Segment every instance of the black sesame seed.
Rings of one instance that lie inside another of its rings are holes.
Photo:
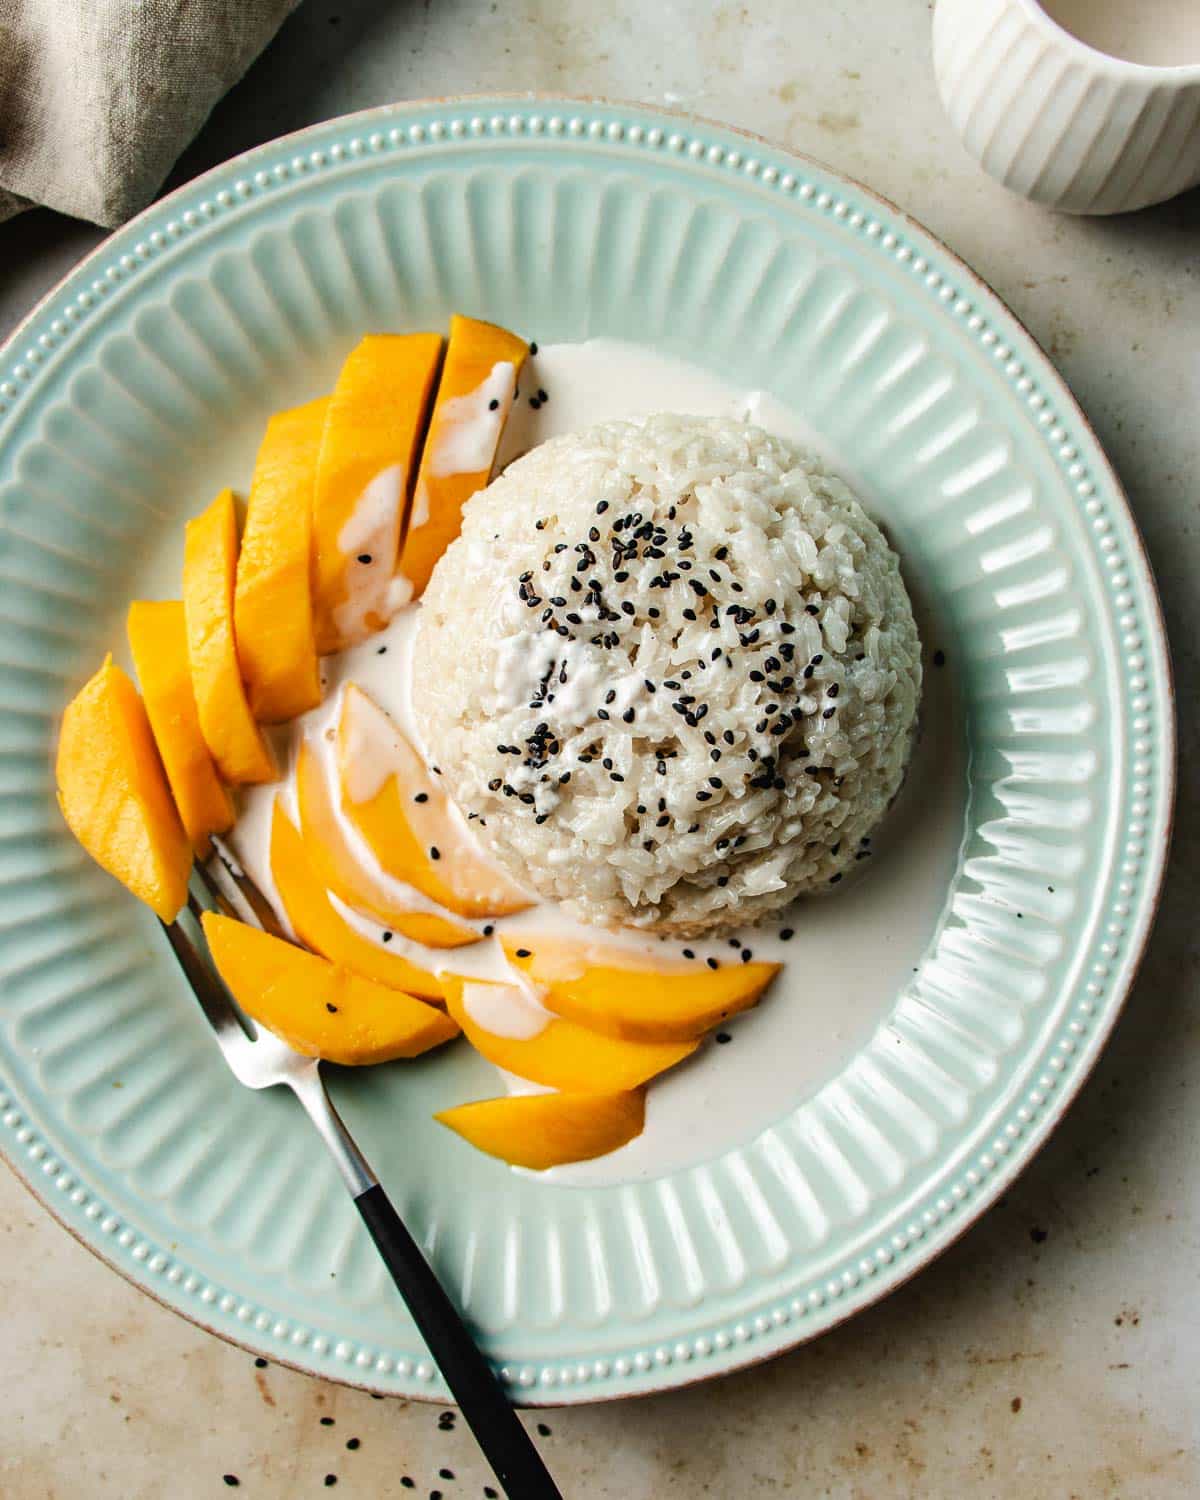
[[[837,697],[839,693],[839,684],[835,682],[836,683],[831,684],[827,690],[827,697],[833,699]]]
[[[338,1011],[338,1007],[330,1002],[326,1002],[325,1007],[328,1012],[335,1015]]]
[[[615,783],[624,783],[625,778],[622,774],[614,772],[610,773],[610,780]]]
[[[548,1437],[552,1435],[550,1426],[544,1422],[537,1423],[537,1431],[540,1436],[544,1437]]]
[[[392,941],[394,935],[391,930],[384,930],[381,935],[381,940],[385,945]]]
[[[837,711],[836,706],[832,706],[822,711],[822,719],[827,720],[833,718]]]
[[[941,667],[945,665],[946,657],[943,650],[939,649],[934,652],[932,660],[935,667]]]
[[[325,1426],[334,1426],[334,1418],[326,1416],[320,1419],[320,1425]]]
[[[364,553],[357,556],[357,561],[361,564],[366,565],[370,564],[373,560],[372,554],[368,553]]]
[[[488,924],[483,927],[482,932],[484,936],[492,936],[495,930],[494,925]]]
[[[453,1481],[455,1477],[454,1472],[445,1467],[438,1470],[440,1478]]]
[[[752,957],[752,951],[748,948],[742,948],[740,956],[743,963],[749,962]]]
[[[717,970],[719,967],[719,961],[715,958],[710,956],[706,960],[707,966],[712,970]]]
[[[331,1473],[327,1473],[324,1478],[324,1483],[325,1487],[332,1487],[336,1485],[338,1481],[337,1476]]]
[[[539,388],[537,395],[539,402],[546,403],[549,399],[547,394],[544,389]]]
[[[386,654],[387,650],[387,645],[382,645],[377,648],[377,655],[381,655]]]
[[[400,1483],[403,1488],[410,1489],[415,1489],[415,1481],[409,1476],[406,1475],[401,1478]]]
[[[356,1451],[361,1445],[361,1439],[354,1437],[346,1441],[346,1448],[350,1451]]]
[[[255,1367],[260,1369],[268,1367],[268,1361],[264,1358],[259,1357],[255,1359]]]
[[[427,803],[429,799],[428,794],[420,791],[419,793],[415,794],[413,799],[415,803],[420,804]]]
[[[730,1034],[724,1031],[716,1033],[715,1038],[715,1043],[723,1045],[729,1043],[732,1039]]]
[[[682,951],[682,956],[687,959],[695,959],[695,952],[689,948],[684,948]]]
[[[238,1487],[240,1483],[238,1477],[230,1473],[223,1474],[223,1482],[230,1487]]]
[[[729,879],[728,875],[723,875],[718,878],[717,882],[718,887],[724,888],[728,885]]]
[[[440,859],[440,850],[435,846],[431,846],[429,851],[430,858],[436,861]]]

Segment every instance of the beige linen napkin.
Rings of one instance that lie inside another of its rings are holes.
[[[150,202],[176,159],[206,119],[214,104],[245,72],[299,0],[0,0],[0,219],[35,203],[111,228]]]

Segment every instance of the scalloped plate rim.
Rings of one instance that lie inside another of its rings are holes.
[[[1096,466],[1128,527],[1148,628],[1145,650],[1162,676],[1164,713],[1157,727],[1162,753],[1154,775],[1161,800],[1161,818],[1149,832],[1143,888],[1118,972],[1064,1081],[1017,1145],[958,1212],[925,1235],[919,1249],[908,1252],[901,1271],[865,1282],[821,1320],[791,1321],[745,1345],[732,1344],[694,1373],[678,1362],[632,1374],[603,1389],[587,1385],[512,1390],[513,1403],[533,1409],[614,1400],[680,1388],[767,1361],[841,1325],[909,1281],[972,1228],[1042,1148],[1090,1076],[1124,1008],[1144,957],[1161,903],[1175,815],[1178,737],[1174,674],[1160,595],[1143,537],[1123,485],[1079,402],[1035,337],[987,281],[925,225],[870,186],[815,157],[747,129],[695,113],[610,97],[524,91],[453,94],[378,105],[307,125],[238,153],[173,189],[109,235],[42,296],[0,344],[0,362],[7,363],[30,328],[63,291],[118,242],[133,241],[140,223],[244,164],[267,158],[283,146],[326,132],[447,107],[499,105],[623,110],[642,121],[667,121],[693,128],[700,126],[756,144],[783,161],[801,164],[878,204],[980,291],[991,319],[1006,318],[1026,346],[1024,352],[1061,407],[1092,441]],[[320,1366],[281,1356],[278,1345],[209,1321],[182,1297],[163,1294],[107,1249],[106,1240],[81,1234],[12,1151],[7,1136],[0,1135],[0,1156],[52,1218],[124,1280],[159,1304],[233,1345],[285,1367],[351,1387],[440,1405],[450,1400],[442,1390],[407,1380],[403,1391],[322,1359]]]

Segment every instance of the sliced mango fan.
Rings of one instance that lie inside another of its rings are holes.
[[[398,602],[417,598],[460,526],[463,505],[491,479],[495,448],[479,471],[443,474],[430,459],[447,405],[493,384],[506,420],[529,345],[503,328],[456,314],[446,341],[433,333],[368,335],[348,355],[333,392],[270,418],[258,455],[240,533],[238,501],[228,489],[186,525],[181,600],[133,602],[126,628],[140,691],[109,655],[63,713],[56,767],[59,805],[72,832],[91,856],[169,924],[185,905],[190,868],[236,820],[230,787],[275,781],[280,772],[261,725],[287,722],[321,702],[320,657],[359,643],[386,625]],[[432,955],[479,942],[477,923],[517,912],[531,902],[465,833],[447,794],[391,718],[356,685],[346,685],[336,731],[336,789],[302,744],[295,770],[299,828],[276,801],[271,828],[271,863],[284,913],[302,947],[212,912],[202,922],[214,964],[242,1009],[301,1053],[348,1066],[416,1057],[461,1034],[495,1065],[554,1092],[500,1097],[447,1109],[435,1117],[480,1151],[533,1171],[607,1154],[642,1132],[645,1084],[692,1053],[707,1030],[757,1002],[779,966],[757,962],[713,972],[670,960],[647,963],[608,945],[591,950],[550,938],[503,942],[512,986],[447,974]],[[549,1019],[523,1040],[500,1035],[480,1023],[472,995],[537,993]],[[365,937],[336,909],[339,902],[430,952],[430,968]],[[390,774],[368,797],[354,797],[353,760],[366,749],[386,753]],[[426,898],[419,910],[405,907],[394,895],[395,880]],[[347,823],[379,868],[367,869],[346,833]]]

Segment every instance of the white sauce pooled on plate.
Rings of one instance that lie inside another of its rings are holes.
[[[935,930],[963,826],[965,780],[952,673],[927,672],[919,742],[905,789],[873,843],[870,878],[845,882],[836,895],[803,903],[763,930],[744,928],[738,937],[758,958],[786,965],[758,1007],[728,1025],[689,1062],[650,1083],[644,1134],[609,1156],[537,1174],[541,1179],[568,1184],[603,1184],[648,1178],[709,1159],[764,1130],[835,1076],[870,1037],[911,975]],[[521,378],[528,392],[545,390],[549,399],[533,407],[524,395],[514,406],[501,443],[498,468],[551,436],[666,409],[703,416],[737,416],[818,451],[880,514],[875,495],[792,412],[767,393],[739,391],[705,371],[634,345],[597,340],[541,347]],[[645,935],[607,933],[581,927],[554,908],[539,906],[492,923],[496,935],[465,948],[429,951],[394,935],[388,947],[436,971],[507,982],[517,995],[470,1001],[470,1015],[499,1033],[519,1040],[521,1027],[548,1024],[534,988],[520,981],[505,961],[498,939],[549,934],[576,944],[613,943],[653,960],[680,949]],[[324,662],[327,697],[322,706],[284,730],[280,765],[291,768],[300,733],[333,755],[323,732],[336,724],[338,688],[353,681],[376,701],[424,754],[411,703],[409,663],[420,607],[400,608],[384,631]],[[230,842],[250,876],[278,903],[269,868],[270,809],[279,786],[243,788],[239,823]],[[593,680],[583,671],[572,674],[560,705],[583,718],[616,682]],[[503,663],[493,685],[499,701],[520,701],[538,664],[529,657]],[[698,957],[738,961],[726,941],[688,944]],[[496,1092],[537,1093],[547,1090],[497,1070]],[[339,907],[361,936],[381,943],[379,924]],[[407,897],[415,911],[438,909],[397,881],[388,894]],[[922,638],[936,645],[937,625],[921,619]],[[285,805],[295,820],[295,800],[284,790]],[[791,941],[780,940],[780,929],[796,931]],[[338,808],[345,832],[358,838]]]

